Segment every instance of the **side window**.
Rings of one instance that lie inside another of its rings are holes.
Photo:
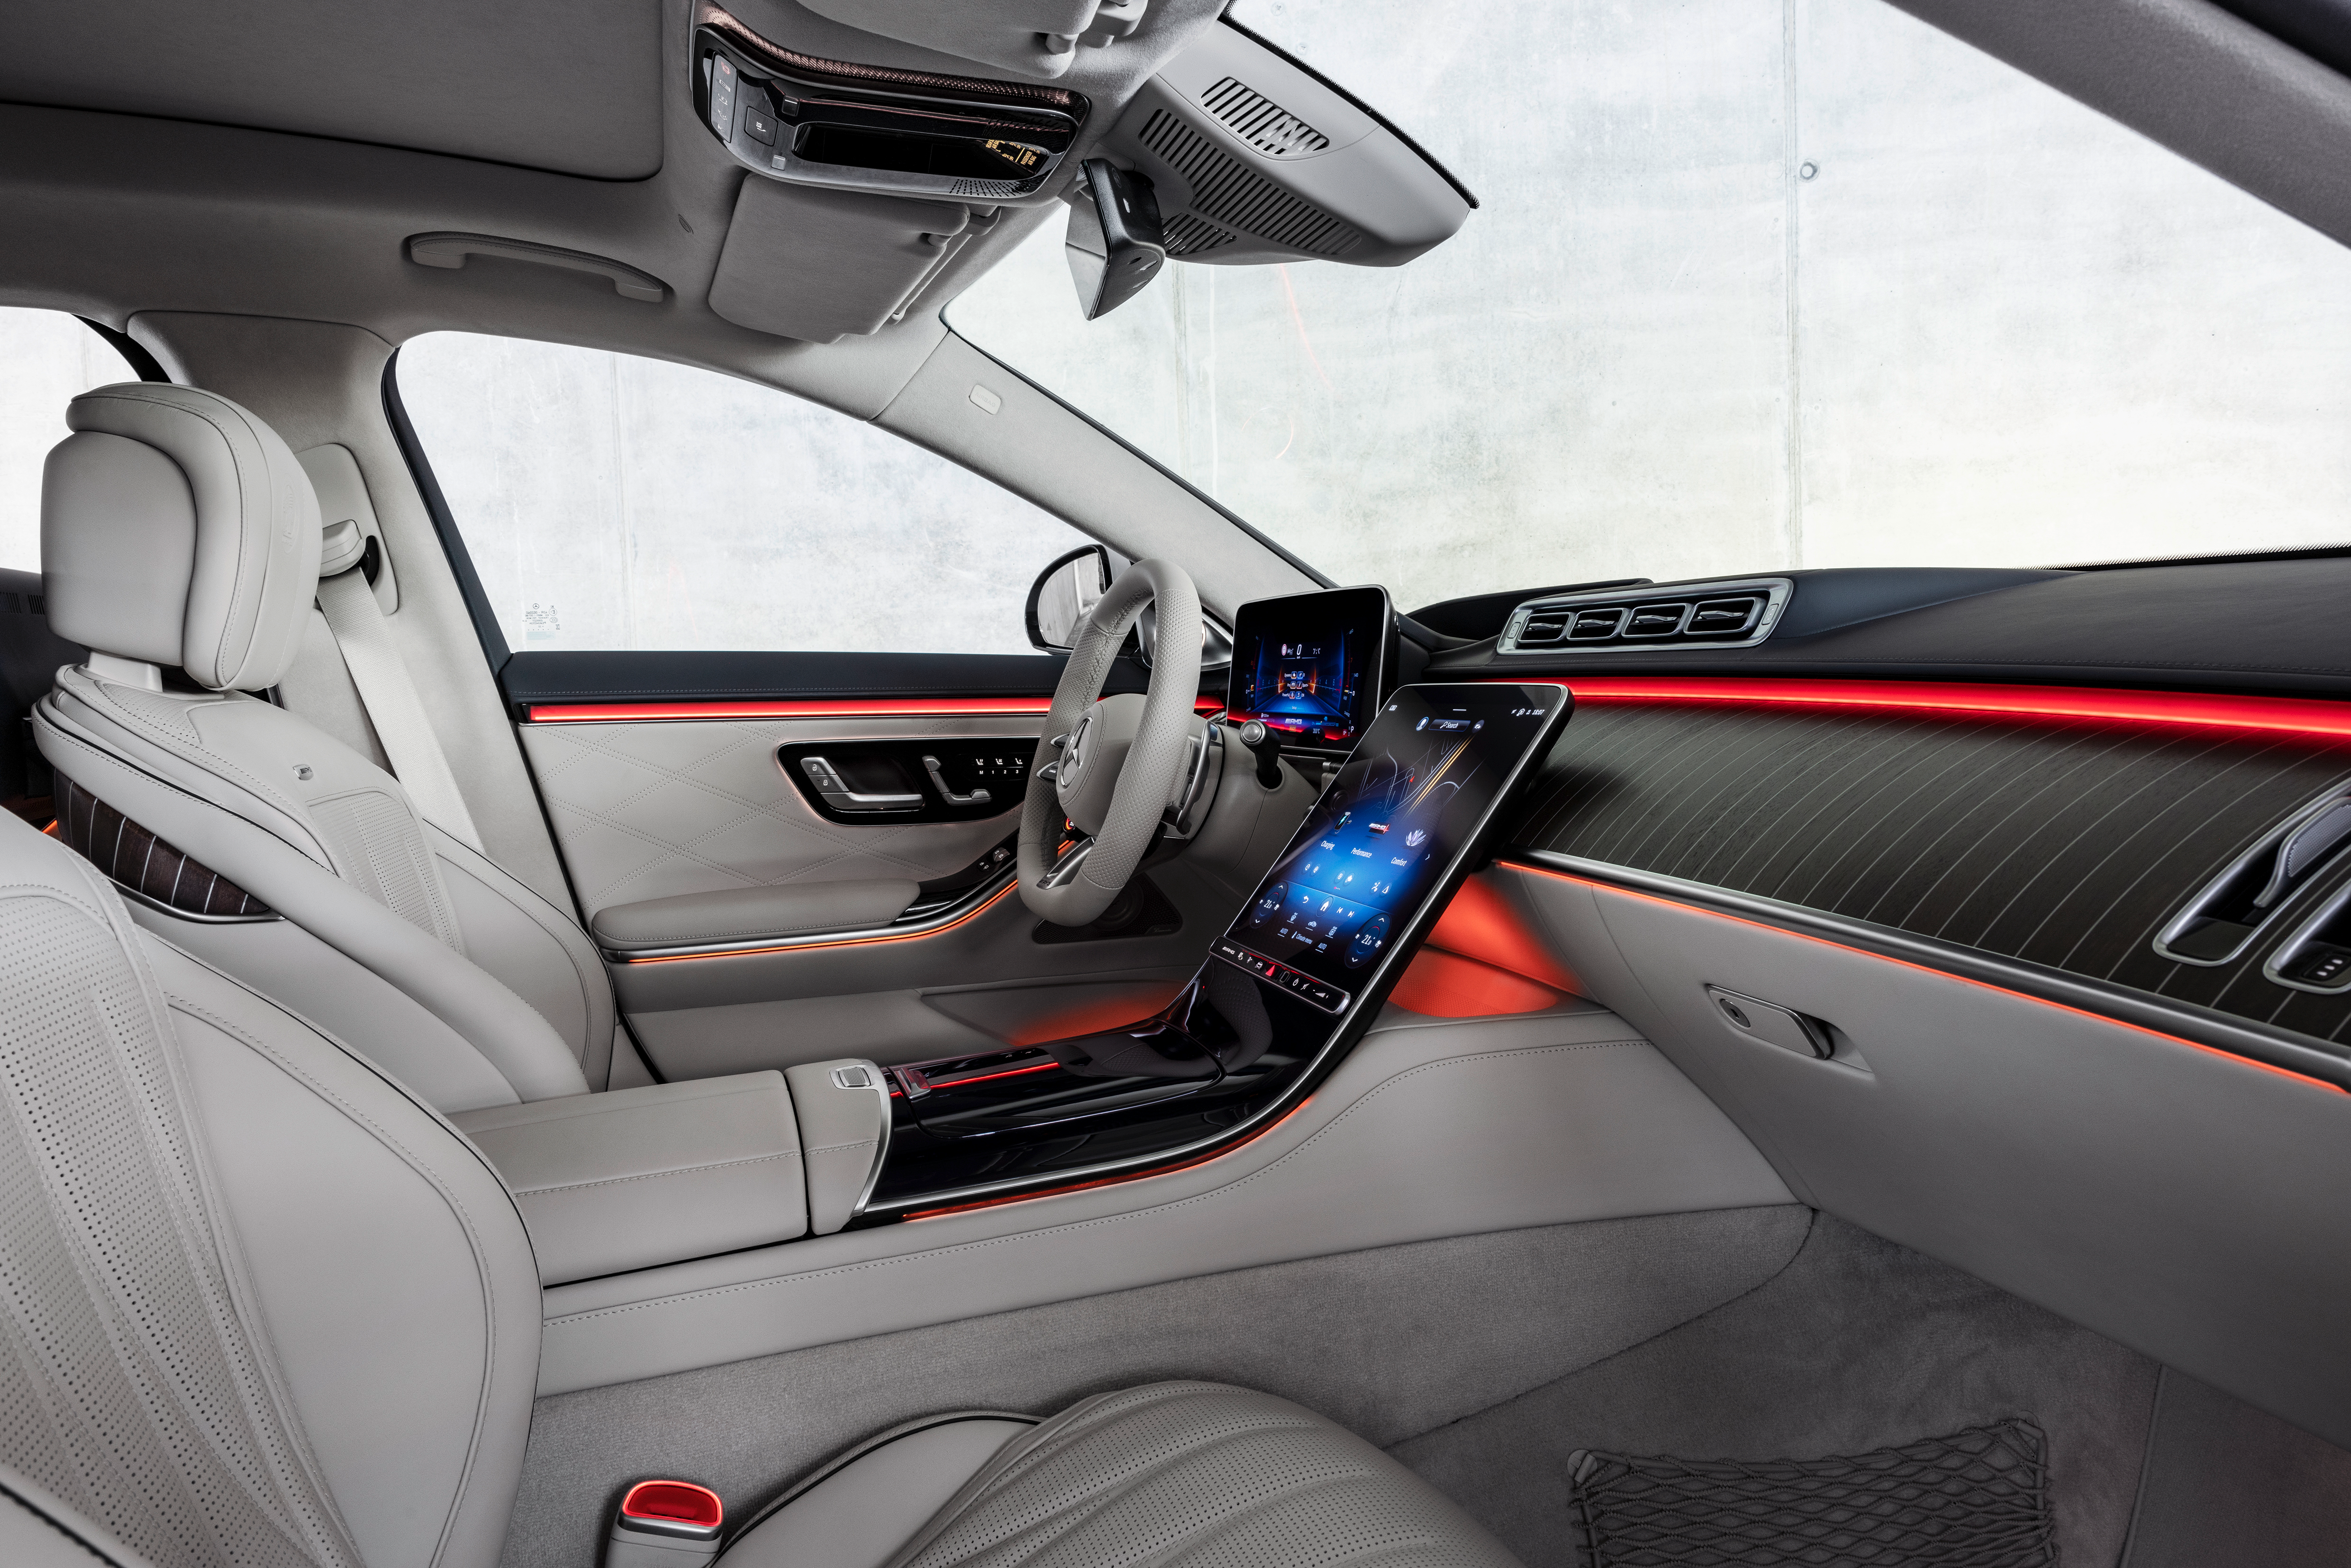
[[[1066,524],[986,480],[885,432],[808,402],[722,374],[628,355],[473,334],[431,333],[402,347],[398,366],[399,391],[511,649],[517,651],[663,650],[1028,653],[1024,601],[1034,576],[1057,556],[1091,541]]]
[[[81,320],[63,312],[27,308],[0,308],[0,569],[37,572],[40,567],[39,524],[43,464],[49,450],[68,434],[65,422],[67,404],[77,395],[94,387],[140,379],[120,353]]]

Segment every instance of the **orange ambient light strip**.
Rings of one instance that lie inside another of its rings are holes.
[[[2078,718],[2273,732],[2351,740],[2351,704],[2330,700],[2039,685],[1759,677],[1735,678],[1566,675],[1545,677],[1567,685],[1578,703],[1684,703],[1834,707],[1886,712],[1911,711],[1974,714],[1992,717]]]
[[[1513,872],[1546,877],[1678,911],[1697,914],[1811,943],[2073,1015],[2089,1019],[2303,1084],[2344,1096],[2351,1092],[2326,1081],[2147,1027],[1934,967],[1802,932],[1605,882],[1519,862],[1497,862]]]
[[[782,952],[802,952],[914,941],[944,934],[982,915],[998,904],[1018,886],[1017,881],[1008,883],[981,904],[952,921],[933,927],[899,933],[884,932],[831,940],[731,947],[720,951],[618,958],[618,962],[632,966],[713,961]]]
[[[1042,716],[1050,709],[1051,698],[1013,696],[981,698],[858,698],[734,702],[664,701],[595,704],[532,704],[527,709],[528,722],[554,724],[622,723],[690,720],[904,718]],[[1222,702],[1204,695],[1196,701],[1196,711],[1205,714],[1223,711]]]

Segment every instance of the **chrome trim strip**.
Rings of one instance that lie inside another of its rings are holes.
[[[867,1061],[871,1073],[871,1086],[880,1100],[880,1125],[875,1149],[865,1180],[843,1226],[852,1224],[864,1214],[872,1199],[885,1165],[893,1132],[894,1113],[892,1106],[888,1073],[877,1064]]]
[[[173,918],[196,924],[222,925],[266,923],[282,920],[286,917],[276,912],[256,915],[214,915],[193,912],[168,904],[110,876],[110,881],[120,897]]]
[[[756,954],[792,948],[890,938],[914,938],[926,936],[971,916],[1017,879],[1017,861],[1010,862],[947,906],[919,920],[883,926],[796,934],[745,941],[622,949],[599,944],[607,959],[622,964],[657,958]]]
[[[1971,980],[2193,1043],[2351,1090],[2351,1049],[2093,977],[1776,900],[1547,850],[1519,849],[1498,852],[1497,861],[1507,868],[1513,862],[1699,907]]]

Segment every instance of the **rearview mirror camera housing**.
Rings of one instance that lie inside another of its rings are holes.
[[[1084,161],[1072,197],[1064,249],[1085,319],[1094,319],[1131,299],[1155,277],[1166,260],[1163,225],[1151,182],[1100,158]]]

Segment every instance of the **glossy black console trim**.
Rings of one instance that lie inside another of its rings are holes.
[[[2191,1004],[2172,1002],[2147,992],[1855,919],[1683,879],[1544,850],[1512,849],[1499,856],[1504,864],[1513,862],[1744,919],[2005,989],[2319,1080],[2351,1092],[2351,1050]]]

